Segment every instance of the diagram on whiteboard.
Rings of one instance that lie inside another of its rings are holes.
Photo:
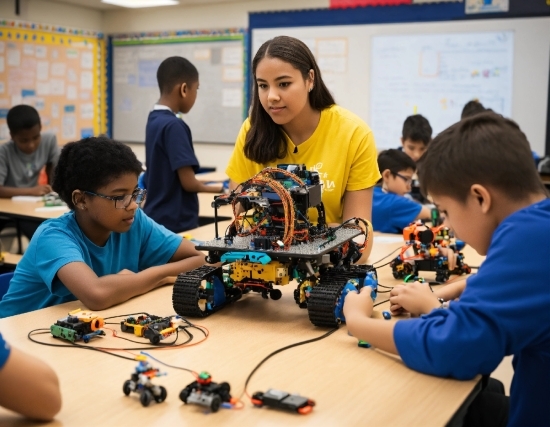
[[[399,146],[403,121],[407,116],[418,113],[426,117],[432,126],[435,135],[459,120],[463,106],[472,99],[477,99],[485,106],[507,117],[511,116],[513,56],[513,31],[497,32],[384,36],[372,37],[371,68],[370,122],[379,149]]]

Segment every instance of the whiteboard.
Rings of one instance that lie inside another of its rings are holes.
[[[402,119],[413,113],[419,112],[429,119],[435,135],[456,122],[465,104],[472,99],[477,99],[485,106],[507,117],[511,116],[512,108],[513,64],[513,31],[502,32],[458,33],[417,35],[376,36],[372,38],[371,55],[371,71],[370,124],[374,132],[379,147],[392,148],[401,136]]]
[[[252,57],[263,42],[278,35],[286,35],[300,38],[311,48],[319,63],[323,79],[339,104],[355,113],[371,126],[379,149],[400,146],[399,138],[405,118],[415,112],[426,116],[436,132],[445,127],[445,121],[437,117],[416,99],[411,101],[405,110],[392,107],[384,114],[393,116],[393,124],[384,124],[385,128],[376,129],[373,121],[377,107],[372,105],[373,97],[381,94],[377,84],[388,86],[388,83],[373,81],[375,63],[384,59],[373,56],[373,47],[377,39],[384,41],[384,37],[395,36],[397,41],[407,38],[429,37],[431,45],[435,46],[446,34],[455,36],[460,40],[468,34],[513,33],[506,52],[500,57],[513,56],[510,74],[511,86],[510,105],[506,108],[506,102],[501,102],[500,107],[488,97],[475,91],[464,90],[464,98],[485,98],[490,106],[515,120],[526,134],[534,151],[544,155],[547,114],[548,81],[550,58],[550,17],[538,18],[474,20],[420,23],[376,24],[251,29]],[[399,80],[405,85],[414,79],[409,76],[418,75],[418,63],[404,61],[400,66],[403,70]],[[461,108],[455,107],[448,112],[454,122],[459,120]],[[392,136],[384,136],[384,129],[395,129]],[[418,44],[411,51],[418,53]],[[331,51],[328,46],[337,47]]]
[[[113,46],[113,138],[124,142],[145,143],[145,129],[148,115],[159,98],[159,90],[156,77],[157,68],[163,60],[171,56],[181,56],[190,60],[199,71],[199,89],[196,102],[190,112],[182,117],[191,129],[193,140],[197,142],[234,143],[243,120],[244,86],[244,53],[242,38],[237,40],[224,40],[155,44],[122,44]]]

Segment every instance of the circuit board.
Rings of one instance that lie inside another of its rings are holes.
[[[355,237],[363,234],[361,230],[354,228],[340,228],[334,232],[334,238],[329,240],[320,236],[309,242],[295,245],[291,245],[288,249],[282,248],[270,250],[256,249],[251,247],[251,242],[258,236],[252,235],[234,237],[232,244],[226,244],[223,238],[215,239],[202,242],[195,248],[199,250],[217,252],[221,253],[232,252],[254,251],[268,254],[272,259],[291,258],[317,259],[337,248],[341,247],[345,243]]]

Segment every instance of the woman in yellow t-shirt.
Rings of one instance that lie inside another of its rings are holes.
[[[252,72],[254,81],[250,116],[242,125],[226,172],[230,179],[230,189],[234,188],[266,167],[281,164],[304,164],[310,169],[318,172],[322,181],[322,197],[328,223],[341,223],[349,218],[358,217],[371,220],[373,187],[380,178],[374,137],[368,125],[354,114],[336,105],[332,96],[323,82],[319,68],[312,53],[304,43],[292,37],[279,36],[264,43],[255,55],[252,65]]]

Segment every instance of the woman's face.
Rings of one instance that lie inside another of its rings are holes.
[[[289,124],[304,112],[310,110],[308,93],[313,86],[313,70],[310,71],[310,77],[304,80],[301,72],[289,63],[277,58],[264,57],[258,64],[256,70],[256,80],[259,98],[260,102],[265,110],[276,124],[281,125]]]

